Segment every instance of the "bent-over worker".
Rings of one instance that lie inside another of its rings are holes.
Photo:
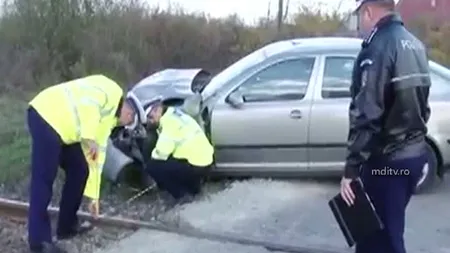
[[[146,110],[149,122],[158,126],[158,139],[156,145],[151,154],[151,158],[147,163],[146,169],[155,181],[160,189],[167,192],[172,196],[167,199],[169,205],[180,204],[192,200],[192,197],[201,192],[201,183],[203,178],[206,174],[213,162],[214,149],[200,126],[193,118],[177,108],[164,106],[160,100],[155,100]]]
[[[47,210],[52,194],[52,186],[60,166],[65,171],[66,177],[62,192],[56,235],[59,240],[69,239],[80,233],[86,232],[88,228],[79,225],[76,214],[81,203],[84,189],[86,196],[94,200],[98,209],[98,199],[100,184],[100,176],[105,157],[106,144],[112,128],[118,125],[126,125],[133,121],[135,114],[133,109],[128,102],[124,102],[122,88],[112,80],[102,75],[95,75],[70,81],[46,88],[30,101],[27,113],[27,121],[32,140],[31,159],[31,169],[30,208],[28,220],[28,241],[31,252],[57,253],[65,251],[52,243],[51,227]]]

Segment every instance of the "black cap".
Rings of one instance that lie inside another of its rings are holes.
[[[398,2],[398,0],[356,0],[356,7],[354,11],[354,12],[358,12],[359,10],[364,4],[369,3],[381,3],[392,4],[396,5]]]

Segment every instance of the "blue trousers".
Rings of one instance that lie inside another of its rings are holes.
[[[151,159],[147,162],[146,170],[155,181],[159,189],[166,191],[176,199],[179,199],[188,194],[193,196],[199,193],[201,189],[201,183],[203,176],[203,172],[207,171],[207,168],[192,166],[187,161],[170,158],[166,161]]]
[[[31,174],[30,197],[30,207],[28,219],[28,240],[31,248],[39,247],[44,242],[52,242],[51,226],[47,209],[52,197],[52,188],[59,166],[65,171],[65,182],[63,186],[56,234],[63,235],[68,234],[72,232],[78,222],[76,214],[80,206],[89,171],[80,143],[65,146],[58,134],[39,114],[34,108],[30,107],[27,112],[27,120],[32,142],[31,155]]]
[[[383,230],[377,232],[366,238],[356,245],[356,253],[406,253],[404,242],[405,212],[406,208],[415,189],[416,185],[422,174],[422,170],[427,161],[427,156],[419,154],[417,157],[398,160],[390,160],[383,157],[378,157],[370,158],[368,162],[362,168],[361,177],[366,190],[372,201],[377,212],[385,226]],[[383,168],[392,169],[393,172],[388,175],[379,175],[378,171]]]

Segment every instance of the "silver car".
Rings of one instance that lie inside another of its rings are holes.
[[[348,130],[348,113],[352,68],[362,42],[355,38],[321,37],[289,40],[272,43],[244,57],[213,77],[206,71],[198,69],[179,70],[171,69],[157,73],[143,80],[133,90],[140,98],[143,104],[154,96],[162,94],[168,104],[183,107],[201,123],[216,149],[214,174],[229,176],[268,176],[279,177],[316,176],[338,176],[342,174],[346,152],[346,145]],[[437,178],[442,177],[445,169],[450,162],[450,70],[430,60],[430,66],[432,85],[430,99],[432,114],[428,125],[429,133],[427,140],[430,162],[423,170],[423,176],[418,185],[418,192],[431,189]],[[112,136],[108,151],[107,162],[104,170],[109,179],[116,181],[126,164],[137,162],[142,165],[148,157],[157,137],[150,129],[144,138],[118,129]],[[147,145],[137,144],[139,138],[147,140]]]

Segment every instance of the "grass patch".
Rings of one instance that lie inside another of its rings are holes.
[[[20,96],[10,96],[6,95],[0,95],[0,123],[0,183],[4,183],[13,182],[25,178],[28,173],[30,149],[30,139],[26,127],[25,114],[28,102],[27,98]]]

